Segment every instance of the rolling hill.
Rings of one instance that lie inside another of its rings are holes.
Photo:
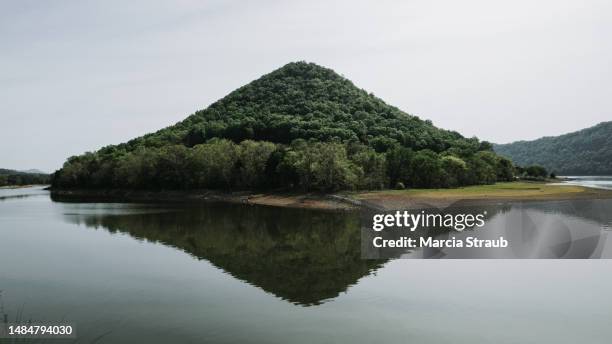
[[[516,164],[524,166],[538,164],[559,175],[612,175],[612,121],[603,123],[578,131],[554,137],[545,137],[531,141],[520,141],[508,144],[494,145],[494,149],[497,153],[510,159]]]

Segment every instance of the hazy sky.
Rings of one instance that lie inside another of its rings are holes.
[[[67,157],[115,143],[173,124],[238,87],[291,61],[304,60],[330,67],[391,104],[434,122],[438,126],[499,143],[569,132],[612,119],[612,1],[430,1],[166,1],[1,1],[0,11],[0,167],[20,169],[37,168],[49,171],[59,168]]]

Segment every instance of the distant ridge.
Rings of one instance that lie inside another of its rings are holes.
[[[48,174],[48,172],[45,172],[38,169],[27,169],[29,170],[25,170],[21,171],[21,172],[33,174]]]
[[[5,169],[0,168],[0,186],[22,185],[39,184],[50,184],[50,175],[45,173],[39,173],[38,174],[39,170],[18,171],[17,170]],[[27,172],[29,171],[38,171],[36,172]]]
[[[554,137],[545,137],[531,141],[519,141],[507,144],[495,144],[494,149],[497,153],[510,159],[516,164],[524,166],[538,164],[559,175],[612,175],[612,121],[600,123],[594,126],[574,132]]]

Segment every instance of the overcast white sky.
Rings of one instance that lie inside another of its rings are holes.
[[[49,171],[59,168],[66,157],[115,143],[173,124],[244,84],[291,61],[304,60],[330,67],[394,106],[432,121],[438,126],[499,143],[565,133],[612,119],[612,1],[428,1],[226,1],[4,1],[0,2],[0,167],[20,169],[37,168]]]

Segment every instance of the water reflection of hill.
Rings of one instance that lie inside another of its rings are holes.
[[[315,305],[337,296],[359,280],[381,266],[384,261],[361,260],[359,215],[352,213],[322,212],[294,209],[279,209],[238,205],[214,204],[184,208],[170,212],[118,215],[93,214],[67,215],[73,221],[90,227],[102,227],[111,232],[123,232],[137,238],[161,243],[178,248],[200,259],[205,259],[234,276],[288,301],[302,305]]]
[[[98,209],[89,215],[77,210],[66,216],[71,222],[82,223],[89,227],[101,227],[111,232],[127,233],[133,237],[161,243],[184,251],[200,259],[205,259],[235,277],[258,287],[281,298],[300,305],[315,305],[336,297],[360,279],[380,267],[386,260],[362,260],[360,219],[367,224],[372,214],[343,213],[221,204],[202,204],[169,209],[152,206],[134,212],[126,208],[126,213]],[[589,257],[605,248],[605,236],[601,237],[601,225],[612,224],[612,200],[582,200],[576,201],[510,203],[479,206],[463,206],[460,202],[440,211],[444,213],[474,213],[487,212],[487,226],[481,230],[460,233],[432,229],[412,233],[416,235],[432,235],[438,237],[477,235],[482,238],[505,236],[514,243],[508,252],[497,250],[476,252],[461,250],[429,249],[411,253],[404,249],[389,250],[368,256],[392,259],[402,255],[430,258],[484,258]],[[376,234],[392,240],[402,232],[384,232],[377,234],[366,228],[364,239]],[[561,247],[559,243],[572,244]]]

